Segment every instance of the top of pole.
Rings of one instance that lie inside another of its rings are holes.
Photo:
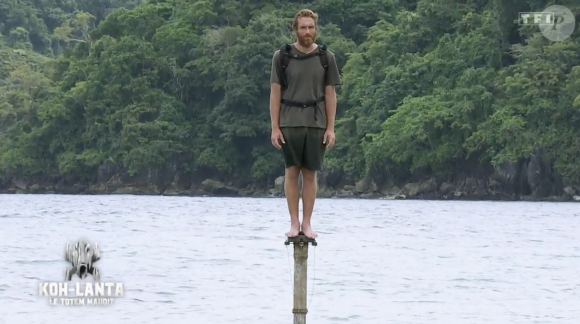
[[[317,246],[317,243],[315,239],[313,239],[306,237],[302,231],[300,231],[298,236],[294,237],[288,237],[285,242],[284,244],[286,245],[290,245],[290,242],[294,244],[299,243],[300,245],[305,244],[312,244],[312,246]]]

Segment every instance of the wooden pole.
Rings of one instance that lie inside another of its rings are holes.
[[[311,244],[317,247],[317,243],[315,239],[311,239],[306,237],[303,232],[300,232],[298,236],[293,238],[287,238],[285,244],[286,245],[293,244],[294,248],[294,283],[293,304],[294,324],[306,324],[307,304],[307,271],[308,245]]]

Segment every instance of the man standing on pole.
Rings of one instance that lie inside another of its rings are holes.
[[[325,151],[333,146],[335,141],[334,127],[337,101],[335,88],[341,81],[334,54],[324,46],[316,44],[318,17],[312,10],[303,9],[294,16],[293,27],[297,40],[294,44],[288,44],[275,52],[272,60],[270,106],[272,128],[271,141],[276,148],[282,150],[285,162],[285,192],[292,225],[285,236],[296,237],[301,230],[309,239],[318,237],[311,227],[311,218],[317,193],[317,181],[316,172],[322,169]],[[299,220],[299,193],[298,180],[302,171],[303,186],[302,190],[303,216],[302,225]]]

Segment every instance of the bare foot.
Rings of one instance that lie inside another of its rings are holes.
[[[311,239],[315,239],[318,235],[314,232],[313,232],[311,227],[310,224],[302,224],[302,231],[306,237],[307,237]]]
[[[288,237],[297,237],[299,234],[300,229],[300,225],[297,221],[296,223],[292,223],[291,226],[290,231],[289,231],[284,234]]]

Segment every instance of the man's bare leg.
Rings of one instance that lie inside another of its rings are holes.
[[[317,193],[317,188],[316,171],[309,170],[302,168],[303,187],[302,194],[303,210],[303,214],[302,231],[304,235],[310,238],[316,238],[317,234],[312,230],[311,223],[311,218]]]
[[[299,211],[299,197],[300,199],[298,182],[300,171],[300,167],[289,167],[291,168],[286,168],[284,185],[285,193],[291,220],[291,225],[290,229],[285,235],[289,237],[294,237],[298,236],[300,230]]]

